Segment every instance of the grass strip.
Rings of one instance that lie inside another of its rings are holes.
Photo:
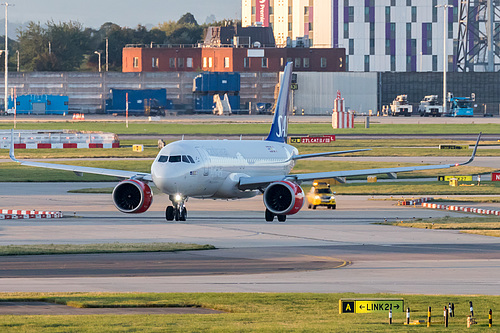
[[[376,224],[390,225],[411,228],[427,229],[446,230],[456,230],[465,233],[488,236],[500,237],[500,217],[494,216],[483,217],[477,216],[455,217],[446,216],[441,218],[419,219],[378,223]]]
[[[85,254],[108,253],[152,252],[173,252],[180,251],[211,250],[216,248],[207,244],[203,245],[184,243],[104,243],[100,244],[51,244],[29,245],[12,245],[0,246],[0,256],[27,255],[43,255],[66,254]]]
[[[488,330],[488,311],[493,308],[493,315],[500,307],[500,296],[424,295],[329,293],[185,293],[4,293],[0,296],[0,301],[44,301],[84,308],[89,307],[149,307],[154,306],[165,307],[196,306],[223,311],[226,313],[207,315],[89,315],[67,316],[20,316],[6,315],[0,316],[0,331],[5,332],[124,332],[150,332],[157,331],[180,332],[380,332],[394,331],[415,332],[443,332],[442,308],[450,303],[455,304],[455,317],[450,318],[448,330],[452,332],[466,332],[465,320],[469,312],[469,301],[473,302],[477,323],[471,331]],[[404,326],[405,312],[393,312],[393,324],[389,327],[387,313],[357,314],[339,314],[339,300],[342,298],[370,299],[375,298],[404,298],[404,307],[411,307],[411,320],[426,320],[428,307],[432,306],[432,325],[429,329],[425,325]],[[494,331],[497,325],[494,319]]]
[[[203,122],[189,119],[189,123],[176,122],[176,123],[137,121],[130,122],[127,129],[124,118],[122,122],[114,121],[89,121],[75,122],[71,121],[41,122],[24,122],[18,119],[16,128],[22,130],[54,130],[63,129],[83,131],[99,131],[110,132],[119,134],[178,135],[208,134],[213,135],[251,135],[264,136],[268,134],[271,126],[270,119],[263,120],[258,118],[253,122],[237,123],[236,121],[231,120],[224,122],[213,123],[208,120]],[[487,124],[427,124],[423,125],[418,123],[414,124],[383,124],[377,123],[375,118],[370,124],[370,128],[366,129],[363,120],[357,117],[354,129],[336,129],[333,134],[330,119],[325,117],[314,123],[294,123],[292,116],[289,126],[289,134],[294,135],[341,134],[454,134],[477,134],[481,132],[485,134],[498,134],[498,125],[494,122]],[[13,128],[13,120],[0,122],[0,129],[5,130]]]

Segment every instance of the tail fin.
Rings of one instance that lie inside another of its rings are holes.
[[[287,142],[288,124],[288,120],[290,104],[290,90],[292,74],[292,67],[293,63],[290,62],[286,64],[280,86],[278,97],[276,104],[274,117],[270,132],[266,140],[271,141],[285,143]]]

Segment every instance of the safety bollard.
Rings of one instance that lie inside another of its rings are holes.
[[[389,323],[391,326],[392,322],[392,306],[389,311]]]
[[[428,314],[427,327],[430,327],[431,325],[431,308],[429,305],[428,310]]]
[[[474,317],[473,309],[473,305],[471,300],[469,303],[470,309],[471,317]]]
[[[492,325],[492,309],[490,309],[489,312],[489,326],[491,329]]]
[[[409,325],[410,321],[410,309],[408,306],[406,313],[406,324]]]
[[[455,311],[454,303],[451,303],[451,307],[452,311],[451,310],[452,316],[453,318],[455,316],[455,312],[454,309]]]
[[[448,327],[448,319],[449,321],[448,315],[448,311],[446,306],[444,306],[444,326],[447,327]]]
[[[450,302],[448,305],[448,310],[449,318],[453,317],[452,312],[452,306]]]

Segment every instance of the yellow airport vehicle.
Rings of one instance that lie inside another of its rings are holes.
[[[335,197],[330,188],[329,184],[325,182],[314,182],[312,188],[307,194],[308,206],[309,209],[316,209],[317,206],[325,206],[331,209],[336,209],[336,202]]]

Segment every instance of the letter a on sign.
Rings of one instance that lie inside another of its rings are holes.
[[[356,312],[354,310],[355,302],[342,302],[342,308],[343,306],[342,312],[345,313],[352,313]]]

